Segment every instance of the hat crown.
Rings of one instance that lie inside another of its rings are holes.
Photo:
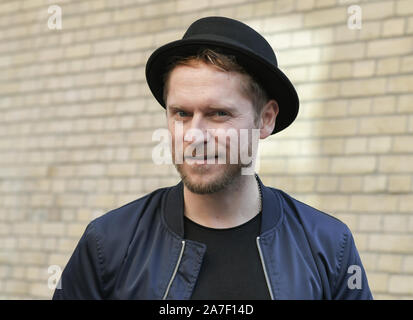
[[[224,17],[212,16],[214,17],[207,17],[199,19],[191,24],[185,33],[182,39],[190,39],[194,40],[211,39],[215,38],[218,40],[223,40],[234,43],[238,46],[241,46],[266,60],[271,64],[277,67],[278,66],[275,54],[271,46],[262,35],[249,26],[239,21]]]

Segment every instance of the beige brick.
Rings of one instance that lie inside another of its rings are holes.
[[[356,99],[351,99],[350,102],[349,106],[348,111],[350,115],[355,115],[370,114],[372,103],[372,99],[370,98],[358,98]]]
[[[380,172],[398,173],[407,172],[413,172],[413,168],[411,164],[413,163],[413,156],[393,156],[389,155],[391,156],[382,156],[379,160],[379,168]]]
[[[355,134],[357,130],[357,120],[348,118],[350,119],[327,120],[314,121],[314,127],[313,134],[317,136],[325,136],[329,137],[334,136],[349,136]]]
[[[393,18],[395,19],[390,19],[383,22],[382,29],[382,35],[386,37],[387,36],[394,36],[403,35],[404,31],[405,24],[405,20],[402,18]]]
[[[301,14],[291,14],[293,15],[288,15],[272,17],[267,19],[263,20],[263,28],[262,32],[266,33],[269,32],[278,32],[282,31],[298,29],[298,28],[302,27],[302,21],[303,19]]]
[[[314,190],[316,182],[314,177],[308,176],[304,176],[300,177],[295,177],[295,189],[294,187],[295,192],[310,192]]]
[[[296,2],[296,7],[295,7],[297,11],[303,11],[313,9],[315,4],[315,0],[308,0],[306,1]]]
[[[363,179],[361,177],[353,176],[344,176],[340,178],[340,185],[339,190],[343,192],[358,192],[362,190],[363,183]]]
[[[392,293],[413,294],[413,276],[411,275],[391,275],[389,279],[389,292]]]
[[[105,166],[102,164],[83,164],[85,165],[80,165],[76,167],[76,175],[79,176],[83,177],[98,176],[102,176],[105,172]]]
[[[413,152],[413,137],[411,136],[396,136],[398,137],[394,137],[393,147],[392,150],[396,152]]]
[[[198,11],[204,9],[208,6],[208,2],[196,2],[189,0],[178,0],[176,3],[176,12],[179,13],[187,12],[192,11]]]
[[[386,153],[391,150],[392,138],[387,136],[378,136],[376,137],[372,136],[374,137],[369,137],[367,151],[371,153]]]
[[[335,195],[330,195],[324,194],[322,195],[318,195],[316,204],[317,203],[316,207],[322,211],[332,214],[339,211],[346,211],[348,210],[349,202],[349,197],[347,196]]]
[[[400,175],[391,175],[393,176],[389,176],[388,187],[389,192],[395,193],[400,192],[408,192],[412,190],[412,179],[410,176]]]
[[[376,271],[377,262],[379,255],[375,253],[362,252],[361,254],[360,252],[360,257],[363,263],[364,269],[370,271]]]
[[[317,185],[316,190],[320,192],[333,192],[337,190],[339,179],[338,177],[322,176],[320,176],[317,180]]]
[[[369,77],[374,75],[375,71],[375,61],[373,60],[367,60],[363,61],[355,61],[353,65],[352,75],[355,77]]]
[[[13,234],[18,235],[35,235],[38,233],[39,229],[39,225],[38,223],[20,222],[12,225],[12,230]]]
[[[260,162],[260,172],[263,174],[280,173],[284,173],[286,169],[287,163],[285,159],[261,159]]]
[[[348,154],[360,154],[365,153],[365,152],[367,148],[367,142],[368,142],[367,138],[350,138],[345,140],[345,153]]]
[[[351,230],[357,230],[358,228],[358,224],[359,216],[354,214],[339,213],[334,216],[346,224],[350,229]]]
[[[31,195],[30,204],[31,206],[36,207],[42,207],[49,206],[53,205],[54,196],[51,194],[33,194],[35,195]]]
[[[384,78],[377,78],[373,79],[361,79],[341,82],[340,93],[343,96],[369,96],[377,94],[382,94],[386,89],[386,84],[387,80]]]
[[[313,65],[309,66],[308,73],[309,80],[324,80],[328,79],[330,70],[330,66],[327,64],[316,64],[318,65]]]
[[[43,235],[51,235],[60,236],[64,235],[65,226],[61,223],[52,223],[48,222],[50,223],[42,223],[40,227],[40,233]]]
[[[6,280],[5,283],[4,292],[10,294],[23,294],[27,293],[28,283],[27,281],[10,280]]]
[[[76,194],[67,193],[63,194],[60,194],[56,196],[56,204],[57,206],[68,207],[78,207],[78,206],[83,204],[84,196],[80,194]]]
[[[374,213],[385,212],[393,212],[397,211],[398,203],[398,197],[391,195],[352,195],[350,203],[350,209],[354,212],[370,212]]]
[[[413,76],[405,75],[401,76],[397,76],[391,77],[388,80],[388,91],[391,92],[401,92],[401,93],[405,92],[409,92],[413,91]]]
[[[381,24],[380,21],[370,21],[362,20],[362,27],[359,31],[358,29],[359,35],[359,39],[362,40],[367,40],[376,39],[380,37],[381,28]]]
[[[358,230],[363,231],[381,231],[382,229],[382,216],[380,215],[363,215],[359,217]]]
[[[306,100],[334,98],[338,96],[339,88],[339,84],[331,82],[329,83],[308,83],[297,85],[296,88],[298,94],[301,100],[305,101]]]
[[[369,173],[373,172],[376,168],[376,159],[373,157],[336,157],[332,159],[331,166],[331,172],[337,174],[344,174],[365,173]]]
[[[402,270],[400,271],[410,273],[413,269],[413,255],[404,255]]]
[[[399,96],[398,105],[397,111],[402,113],[409,112],[413,112],[413,104],[412,100],[413,98],[413,94],[408,94],[404,95],[401,95]]]
[[[387,273],[383,273],[369,272],[367,275],[370,289],[374,292],[386,292],[388,288],[389,275]]]
[[[331,61],[352,60],[360,60],[364,55],[365,51],[365,47],[364,43],[358,42],[356,43],[331,45],[323,48],[321,52],[321,61]]]
[[[346,78],[351,77],[352,73],[352,67],[351,63],[347,62],[349,63],[336,63],[331,65],[331,78],[334,79]]]
[[[373,99],[372,108],[372,113],[375,114],[386,114],[395,113],[396,109],[396,98],[393,96],[384,96],[382,97],[378,97]]]
[[[28,291],[31,295],[36,296],[40,298],[47,299],[51,299],[53,295],[54,291],[55,290],[49,289],[47,280],[42,282],[30,283],[30,285]]]
[[[79,45],[75,45],[67,47],[65,51],[65,58],[75,58],[88,56],[91,52],[91,45],[89,44],[77,44]]]
[[[67,236],[79,238],[84,232],[86,227],[86,224],[84,223],[70,223],[72,224],[67,224],[66,228]]]
[[[412,212],[413,204],[413,196],[411,195],[401,195],[400,198],[400,206],[399,211],[402,212],[406,212],[410,213]],[[409,223],[413,223],[412,219]]]
[[[301,158],[294,158],[289,160],[287,164],[287,173],[293,173],[297,174],[302,173],[324,173],[328,172],[329,164],[329,160],[330,159],[326,158],[305,157]]]
[[[328,139],[323,139],[321,143],[321,147],[322,153],[328,155],[332,155],[343,154],[344,152],[344,139],[338,138],[330,138]]]
[[[358,249],[361,255],[362,255],[364,250],[365,252],[368,248],[368,241],[369,241],[367,233],[353,233],[353,235],[357,249]]]
[[[384,192],[386,191],[387,181],[387,177],[382,175],[368,175],[364,177],[363,190],[365,192]]]
[[[304,15],[304,27],[313,27],[317,26],[330,25],[340,23],[345,23],[347,20],[347,13],[345,7],[336,8],[321,10],[317,10],[309,12]]]
[[[43,252],[32,251],[28,251],[26,252],[20,252],[20,256],[21,262],[27,265],[43,265],[46,263],[47,259],[47,254]]]
[[[105,73],[104,82],[108,84],[115,83],[123,83],[132,81],[134,74],[137,71],[130,69],[121,69],[117,70],[112,70],[108,71]]]
[[[377,251],[391,253],[409,253],[413,252],[413,235],[405,235],[375,234],[371,234],[369,237],[370,242],[369,243],[369,249]]]
[[[87,202],[89,206],[100,208],[105,208],[112,207],[115,199],[115,195],[113,194],[96,194],[94,195],[89,195],[87,198]]]
[[[396,55],[400,55],[412,52],[413,39],[409,38],[396,38],[394,39],[382,39],[369,42],[367,46],[367,57],[379,57]]]
[[[399,72],[400,66],[400,59],[391,57],[392,58],[386,58],[378,59],[377,66],[377,75],[397,74]]]
[[[401,271],[403,256],[401,255],[396,255],[390,254],[392,255],[386,254],[382,254],[378,256],[377,270],[380,271],[386,272],[397,273]]]
[[[334,42],[334,38],[333,29],[331,28],[319,28],[312,30],[313,36],[312,35],[312,40],[315,45],[326,44],[332,43]]]
[[[137,172],[137,164],[131,163],[116,163],[114,164],[109,164],[107,168],[107,175],[110,176],[134,176]]]
[[[407,0],[400,0],[396,2],[395,6],[396,6],[395,10],[398,16],[399,15],[408,15],[413,13],[413,5],[411,1]]]
[[[312,48],[289,49],[291,50],[280,51],[277,57],[282,65],[288,67],[288,66],[303,65],[319,62],[320,58],[320,49],[311,47]]]
[[[402,116],[384,116],[382,117],[374,117],[361,119],[359,132],[362,134],[373,134],[394,133],[401,133],[406,132],[407,126],[407,121],[406,117]]]
[[[370,3],[363,3],[361,7],[362,7],[362,11],[363,19],[367,20],[380,19],[381,19],[393,16],[394,12],[394,9],[393,2],[385,1],[380,1],[382,2]]]
[[[400,232],[400,233],[409,231],[408,230],[408,223],[409,217],[404,215],[387,215],[389,216],[384,216],[383,227],[384,231],[393,232]]]

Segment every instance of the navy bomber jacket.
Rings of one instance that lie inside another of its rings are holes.
[[[158,189],[145,196],[107,213],[91,222],[86,229],[62,274],[60,284],[54,293],[53,299],[190,299],[203,259],[206,248],[204,244],[183,238],[183,181],[174,186]],[[256,242],[269,292],[272,299],[372,299],[365,271],[363,267],[350,230],[344,223],[293,198],[280,190],[265,186],[258,177],[261,187],[263,200],[261,233]]]

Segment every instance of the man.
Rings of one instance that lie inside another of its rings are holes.
[[[265,186],[253,171],[255,161],[257,141],[252,138],[254,132],[263,139],[286,128],[296,117],[298,110],[298,99],[295,89],[285,75],[278,69],[275,54],[265,39],[250,27],[238,21],[222,17],[207,17],[194,22],[189,28],[182,39],[165,45],[155,51],[148,60],[146,70],[148,84],[155,97],[166,110],[168,128],[171,135],[172,159],[182,179],[176,186],[158,189],[143,197],[101,216],[90,223],[63,272],[59,289],[55,290],[54,299],[372,299],[366,276],[351,233],[344,223],[294,199],[280,190]],[[247,131],[249,140],[242,139],[242,131]],[[228,137],[228,132],[236,133]]]

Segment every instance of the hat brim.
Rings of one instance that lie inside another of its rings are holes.
[[[162,107],[166,108],[163,98],[163,76],[167,70],[167,63],[172,56],[180,56],[184,57],[196,54],[201,47],[215,48],[219,48],[221,52],[236,56],[237,62],[260,83],[268,95],[270,99],[275,99],[279,106],[279,112],[277,116],[275,127],[271,134],[276,133],[286,128],[294,121],[297,116],[299,107],[299,100],[295,88],[287,77],[279,68],[252,52],[248,49],[234,43],[229,39],[220,39],[220,37],[215,37],[215,39],[184,39],[171,42],[160,47],[152,53],[147,62],[146,67],[146,77],[149,88],[156,99]]]

